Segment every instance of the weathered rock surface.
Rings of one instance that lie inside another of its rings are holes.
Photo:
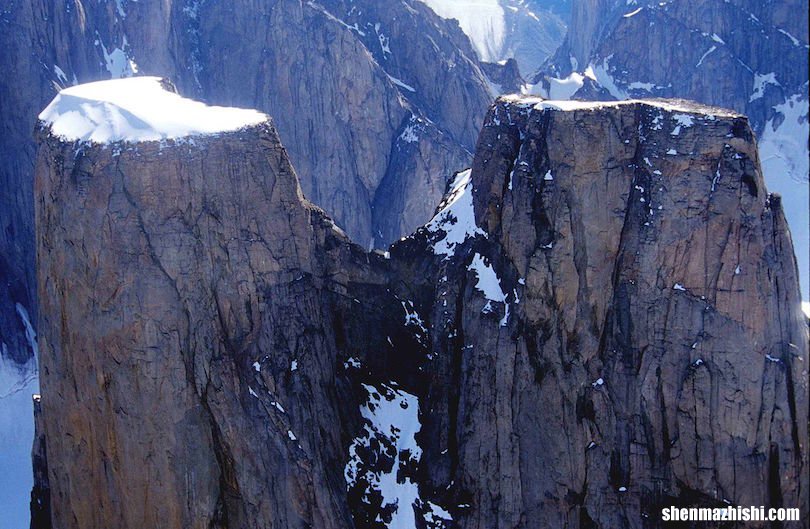
[[[459,527],[659,527],[661,506],[695,504],[793,506],[807,512],[808,324],[800,309],[796,264],[779,197],[766,193],[752,132],[744,116],[681,102],[590,104],[552,104],[502,99],[490,112],[480,138],[471,173],[476,226],[485,232],[458,249],[451,261],[440,261],[435,301],[430,312],[434,378],[427,393],[433,412],[426,415],[424,468],[435,491],[449,487],[452,503],[470,506],[453,512]],[[435,243],[435,235],[427,231],[412,244]]]
[[[634,102],[563,109],[532,100],[501,99],[488,113],[471,172],[460,175],[434,220],[383,255],[354,246],[320,210],[306,202],[272,124],[190,140],[101,146],[66,143],[42,131],[36,172],[43,422],[55,528],[132,527],[385,527],[394,521],[432,528],[658,527],[661,505],[738,505],[799,506],[807,513],[808,323],[800,311],[796,264],[779,200],[764,188],[753,134],[744,116],[681,102]]]
[[[769,187],[783,194],[785,212],[792,229],[799,264],[803,297],[807,302],[810,290],[810,220],[808,216],[809,186],[808,119],[808,0],[761,1],[757,0],[699,0],[684,2],[635,1],[629,4],[624,0],[577,0],[572,7],[572,18],[566,39],[553,58],[534,79],[539,88],[554,78],[572,80],[572,73],[585,81],[572,98],[590,100],[653,97],[682,98],[733,109],[748,116],[759,141],[761,163]]]
[[[520,94],[522,88],[525,84],[525,80],[521,76],[518,64],[514,59],[509,59],[501,63],[481,63],[481,68],[493,84],[499,94]]]
[[[14,358],[30,356],[14,313],[14,303],[20,303],[35,315],[33,200],[32,176],[36,149],[32,133],[38,112],[53,98],[60,86],[139,74],[170,77],[185,93],[212,103],[261,109],[272,114],[296,166],[307,197],[330,211],[338,224],[363,245],[384,246],[420,225],[441,197],[449,174],[469,164],[477,133],[491,97],[473,51],[460,31],[416,0],[379,5],[376,1],[314,3],[294,0],[214,2],[201,0],[29,1],[3,0],[0,4],[0,71],[10,73],[0,78],[0,341],[6,343]]]
[[[303,202],[298,182],[271,123],[246,130],[166,145],[147,143],[81,149],[51,138],[44,139],[39,157],[37,177],[42,346],[41,380],[54,526],[63,527],[345,527],[351,525],[341,469],[333,466],[345,457],[348,440],[341,427],[348,402],[336,345],[349,326],[335,324],[354,310],[346,288],[376,260],[353,246],[318,209]]]

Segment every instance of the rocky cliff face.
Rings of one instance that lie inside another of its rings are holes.
[[[453,504],[468,506],[453,512],[460,527],[658,527],[662,505],[795,505],[807,510],[807,322],[800,312],[796,266],[780,201],[765,191],[751,128],[739,114],[677,102],[611,104],[604,106],[573,102],[559,106],[523,100],[501,100],[491,111],[478,143],[470,187],[478,235],[459,248],[448,262],[441,259],[431,316],[435,379],[429,389],[432,412],[425,419],[428,438],[440,440],[425,450],[425,469],[437,491],[450,484]],[[435,234],[421,234],[435,246]]]
[[[367,253],[349,241],[323,212],[304,200],[291,164],[271,122],[221,134],[147,143],[76,144],[41,131],[36,175],[43,421],[53,524],[63,528],[122,527],[657,527],[660,505],[797,505],[807,512],[808,323],[800,312],[795,260],[780,204],[763,185],[753,134],[745,118],[726,111],[672,102],[553,106],[534,100],[502,99],[489,111],[471,170],[458,175],[433,221],[384,253]]]
[[[353,326],[348,323],[361,289],[374,295],[383,279],[368,271],[384,260],[354,247],[323,213],[303,200],[298,181],[270,122],[241,131],[180,142],[88,147],[77,152],[74,145],[44,136],[37,167],[39,284],[42,303],[42,385],[46,392],[42,402],[54,525],[61,527],[243,527],[288,526],[345,527],[351,524],[340,462],[346,455],[349,441],[340,425],[357,423],[344,417],[351,401],[337,346]]]
[[[428,216],[440,198],[449,174],[469,163],[476,136],[491,96],[469,43],[459,31],[418,2],[396,2],[382,10],[375,2],[304,2],[281,0],[270,2],[210,2],[203,0],[21,2],[6,0],[0,3],[0,45],[7,51],[0,59],[0,70],[9,73],[0,79],[0,282],[0,339],[19,361],[30,357],[13,304],[19,303],[35,314],[32,179],[35,149],[32,133],[37,114],[61,88],[81,82],[143,74],[170,77],[186,93],[209,102],[262,109],[272,114],[297,167],[306,196],[331,211],[339,225],[364,245],[383,246],[412,231]]]
[[[65,2],[0,0],[0,72],[0,186],[0,355],[14,364],[0,374],[0,407],[11,408],[7,392],[28,391],[36,366],[21,309],[37,319],[34,253],[33,172],[36,145],[32,134],[38,113],[60,89],[76,83],[150,73],[170,78],[186,93],[216,103],[263,109],[271,113],[295,164],[306,196],[329,210],[338,224],[364,246],[383,246],[416,228],[434,209],[452,172],[469,164],[476,136],[491,96],[467,39],[452,25],[436,16],[418,1],[392,2],[382,10],[375,1],[318,3],[286,0],[218,2],[199,0],[69,0]],[[31,438],[18,443],[19,420],[30,415],[30,395],[24,397],[25,407],[0,422],[0,448],[28,452]],[[16,504],[25,508],[30,468],[20,474],[0,471],[0,490],[20,489]]]
[[[557,98],[594,99],[626,99],[636,97],[679,97],[733,109],[748,116],[753,130],[759,136],[760,156],[769,187],[783,195],[786,212],[794,233],[805,301],[810,294],[810,263],[808,203],[808,77],[808,19],[808,4],[807,0],[767,1],[727,0],[706,0],[683,2],[581,0],[573,4],[571,24],[566,40],[554,57],[535,79],[539,93]]]

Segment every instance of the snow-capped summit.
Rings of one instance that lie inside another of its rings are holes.
[[[38,117],[45,126],[50,126],[52,133],[66,140],[105,143],[120,141],[156,141],[196,135],[214,134],[236,130],[266,121],[268,116],[256,110],[212,106],[180,96],[169,82],[158,77],[133,77],[88,83],[70,87],[61,91]]]

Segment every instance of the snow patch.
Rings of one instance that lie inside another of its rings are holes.
[[[260,123],[268,119],[266,115],[254,110],[210,106],[181,96],[167,89],[159,77],[132,77],[134,78],[95,82],[75,86],[62,90],[38,117],[44,124],[51,127],[52,133],[68,141],[90,141],[99,143],[153,141],[205,134],[213,134],[235,130]]]
[[[427,334],[427,329],[422,319],[416,310],[413,303],[412,301],[401,301],[401,304],[405,312],[405,317],[404,324],[406,327],[415,326],[424,333]]]
[[[407,474],[407,469],[416,466],[421,459],[422,451],[417,442],[416,435],[421,429],[419,418],[419,402],[416,396],[389,384],[362,384],[368,395],[368,399],[359,409],[365,422],[361,435],[355,438],[349,447],[349,459],[344,469],[344,476],[347,488],[364,487],[362,500],[368,504],[372,494],[381,496],[380,510],[389,512],[384,520],[382,512],[378,513],[376,520],[390,529],[415,529],[417,525],[416,510],[422,510],[426,521],[433,522],[452,519],[448,512],[432,502],[426,502],[421,499],[418,485]]]
[[[507,301],[507,294],[502,290],[501,282],[491,265],[487,263],[481,255],[476,253],[468,267],[468,271],[473,271],[477,277],[475,288],[484,294],[487,302],[482,310],[485,314],[493,311],[492,302],[499,302],[505,304],[504,315],[498,324],[503,327],[508,324],[510,313],[510,305]],[[517,301],[517,296],[515,291],[515,298]]]
[[[109,51],[100,38],[96,39],[95,43],[101,47],[102,52],[104,59],[106,68],[112,79],[117,79],[131,77],[137,73],[138,69],[137,65],[127,52],[128,43],[125,35],[122,40],[122,44],[120,48],[116,47]]]
[[[399,87],[411,92],[416,92],[416,89],[412,86],[393,76],[387,73],[387,76],[392,83]]]
[[[677,124],[671,133],[672,136],[679,136],[682,126],[686,128],[693,126],[694,122],[693,117],[685,114],[674,114],[673,117]]]
[[[597,64],[591,63],[585,71],[585,75],[593,79],[608,91],[614,98],[621,100],[629,98],[627,93],[618,86],[610,72],[609,62],[613,55],[611,54],[603,59],[601,63]]]
[[[801,42],[788,32],[783,29],[782,30],[781,28],[776,30],[778,31],[790,39],[793,45],[798,47],[802,43],[799,43]]]
[[[425,226],[431,237],[434,253],[448,257],[454,255],[456,248],[468,238],[486,234],[476,225],[472,199],[471,169],[467,169],[456,174],[451,186],[451,190],[439,205],[439,211]]]
[[[115,0],[116,8],[119,16],[123,18],[125,18],[126,17],[126,13],[124,9],[124,4],[125,0]]]
[[[572,72],[568,77],[560,79],[556,78],[549,78],[549,86],[548,97],[553,100],[570,100],[576,92],[583,86],[585,77],[581,74],[577,72]]]
[[[767,74],[755,74],[752,94],[749,99],[749,102],[752,102],[763,97],[766,89],[768,85],[781,86],[777,79],[774,72]]]
[[[405,143],[415,143],[419,141],[419,133],[425,129],[421,124],[422,120],[412,115],[408,123],[398,138],[401,141]]]
[[[54,73],[62,87],[68,86],[70,84],[67,77],[65,73],[59,66],[54,64],[53,67]]]
[[[383,58],[387,60],[389,54],[391,54],[390,43],[390,38],[385,35],[380,29],[381,27],[380,23],[375,23],[374,27],[383,56]]]
[[[707,56],[716,51],[717,47],[717,46],[712,45],[701,57],[696,65],[696,67],[697,67],[701,66]]]
[[[468,271],[474,271],[477,276],[477,280],[475,288],[484,294],[485,298],[491,301],[502,302],[506,302],[506,295],[501,288],[500,281],[491,265],[485,262],[484,258],[480,254],[476,253],[468,267]]]

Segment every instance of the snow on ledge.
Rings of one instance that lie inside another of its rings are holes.
[[[717,116],[726,118],[741,117],[743,116],[731,110],[709,106],[691,101],[676,99],[651,98],[647,99],[627,99],[612,101],[556,100],[546,99],[542,97],[513,94],[499,97],[499,101],[531,108],[538,110],[550,110],[566,112],[581,111],[592,111],[607,108],[612,108],[629,105],[644,105],[661,109],[665,111],[686,114],[698,114],[710,116]]]
[[[232,131],[264,122],[269,117],[255,110],[212,106],[180,96],[169,83],[158,77],[132,77],[77,85],[62,90],[38,117],[45,126],[50,126],[52,134],[69,141],[90,141],[98,143],[156,141]]]

